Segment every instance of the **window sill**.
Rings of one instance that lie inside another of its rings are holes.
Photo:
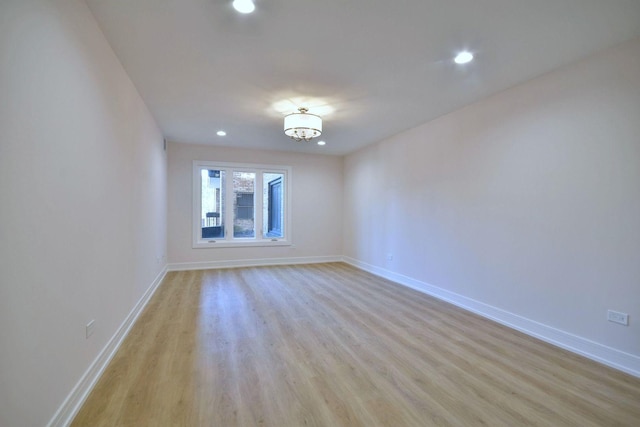
[[[258,240],[254,239],[238,240],[210,239],[212,240],[203,240],[193,243],[192,248],[195,249],[221,248],[242,247],[260,247],[283,246],[292,246],[292,242],[285,240],[280,240],[262,239]]]

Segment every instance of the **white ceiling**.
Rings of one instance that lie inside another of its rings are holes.
[[[430,120],[619,42],[640,36],[640,0],[255,0],[256,11],[242,16],[231,7],[232,0],[86,0],[106,36],[169,141],[332,154],[344,154]],[[283,134],[283,115],[304,106],[323,117],[325,147],[292,141]],[[462,67],[453,63],[453,55],[464,48],[474,53],[475,61]],[[225,137],[215,136],[220,128],[229,134]]]

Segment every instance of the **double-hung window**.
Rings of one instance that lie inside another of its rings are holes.
[[[286,245],[290,244],[290,195],[291,167],[281,166],[193,161],[193,248],[240,246],[257,246]]]

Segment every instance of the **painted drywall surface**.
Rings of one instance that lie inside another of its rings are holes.
[[[13,1],[2,1],[0,8],[0,145],[0,426],[45,426],[153,280],[162,271],[166,247],[166,157],[158,128],[103,36],[84,1],[71,0]],[[92,319],[96,320],[94,336],[85,339],[85,325]]]
[[[509,90],[345,157],[344,248],[346,256],[425,282],[622,351],[640,356],[640,165],[640,40],[634,40]],[[632,323],[627,327],[605,321],[607,308],[629,313]]]
[[[168,256],[170,264],[179,263],[307,257],[336,256],[342,254],[342,158],[333,156],[228,148],[170,142],[168,150]],[[292,218],[293,246],[192,249],[192,169],[194,160],[280,165],[292,166]]]

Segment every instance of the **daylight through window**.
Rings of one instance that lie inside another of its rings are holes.
[[[250,246],[262,246],[290,244],[288,189],[290,178],[290,167],[279,166],[200,162],[196,161],[194,165],[194,189],[193,193],[194,205],[193,247]]]

